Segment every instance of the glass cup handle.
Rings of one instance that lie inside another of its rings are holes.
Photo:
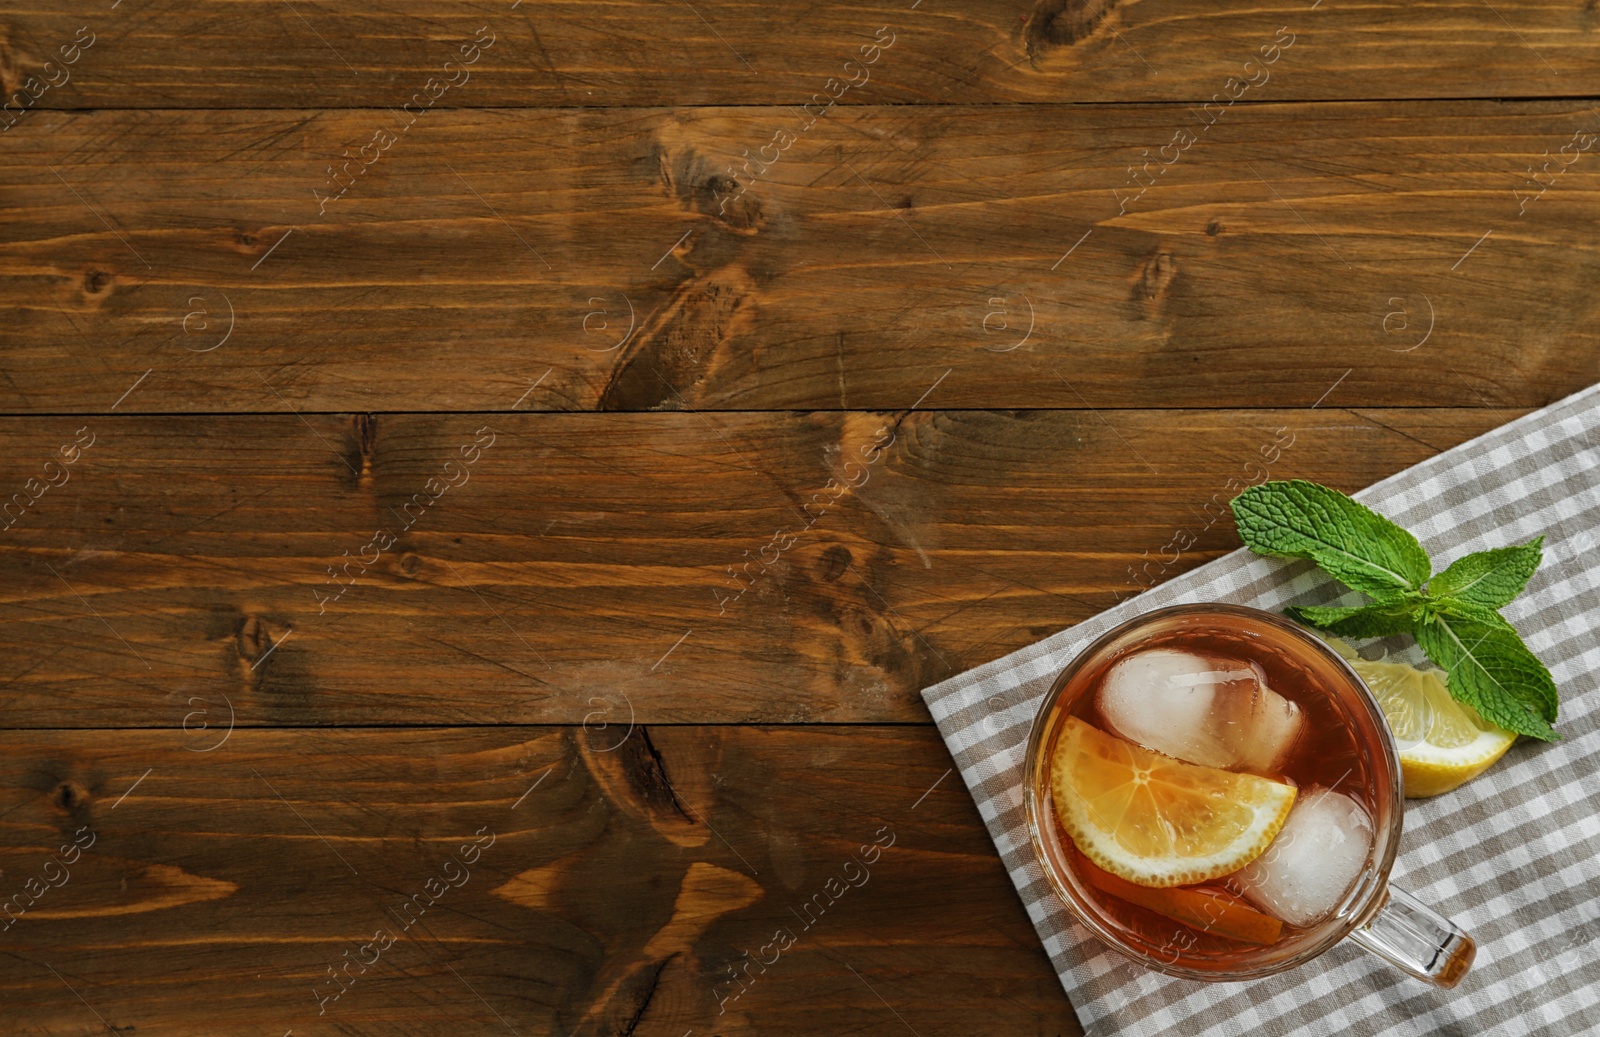
[[[1408,893],[1391,885],[1387,889],[1385,900],[1368,922],[1348,935],[1352,941],[1413,977],[1443,988],[1453,988],[1465,976],[1473,961],[1476,949],[1474,940],[1463,930]]]

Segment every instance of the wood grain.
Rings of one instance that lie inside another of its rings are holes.
[[[797,120],[792,110],[434,112],[396,141],[319,214],[328,166],[396,120],[390,112],[110,112],[42,115],[0,168],[1,409],[14,413],[404,410],[891,409],[908,407],[945,375],[931,404],[944,407],[1311,406],[1338,381],[1344,404],[1533,408],[1600,378],[1593,278],[1600,265],[1590,226],[1600,214],[1600,147],[1569,144],[1600,121],[1582,102],[1370,105],[1269,105],[1229,109],[1185,151],[1168,142],[1201,126],[1190,108],[851,109],[821,121],[754,182],[729,178],[728,164]],[[1540,196],[1514,194],[1528,165],[1566,145]],[[1139,194],[1128,171],[1144,154],[1156,183]]]
[[[1595,94],[1600,88],[1600,16],[1589,4],[1264,3],[1259,0],[944,0],[924,0],[867,8],[837,0],[770,5],[701,0],[692,3],[398,0],[373,8],[242,0],[207,18],[180,4],[120,4],[114,9],[75,13],[9,0],[0,10],[0,57],[8,94],[32,77],[72,78],[37,98],[39,107],[397,107],[436,78],[461,77],[461,70],[443,68],[482,28],[496,40],[440,102],[454,106],[800,104],[828,91],[827,80],[861,74],[842,67],[882,29],[894,43],[878,57],[863,88],[845,95],[852,103],[987,103],[995,101],[1203,101],[1220,92],[1282,29],[1295,43],[1270,84],[1277,99],[1371,99]],[[67,70],[43,68],[81,29],[94,34],[94,42]]]
[[[1598,380],[1595,224],[1600,202],[1600,15],[1595,6],[1231,0],[901,0],[892,6],[704,0],[391,0],[378,6],[243,0],[209,8],[136,0],[89,9],[0,0],[0,925],[0,1029],[22,1033],[394,1035],[1082,1034],[918,690],[1026,645],[1237,546],[1225,502],[1248,482],[1302,476],[1352,491]]]
[[[899,1027],[894,1011],[922,1032],[1079,1033],[1070,1008],[942,743],[932,728],[640,728],[620,740],[592,730],[502,727],[469,729],[238,731],[213,753],[188,752],[171,732],[11,732],[0,744],[0,891],[14,921],[0,935],[0,995],[11,1032],[93,1033],[98,1017],[118,1033],[473,1034],[533,1034],[833,1033]],[[83,828],[92,845],[66,867],[43,867]],[[31,911],[15,895],[43,871],[51,877]],[[780,955],[772,940],[781,927],[795,938]],[[341,997],[331,977],[352,959]],[[373,963],[378,929],[394,937]],[[950,999],[952,984],[984,995]],[[744,970],[744,951],[767,959]]]
[[[1225,503],[1242,486],[1269,477],[1306,477],[1352,491],[1514,417],[1514,413],[1454,410],[1348,411],[1330,402],[1318,411],[1053,411],[771,414],[119,417],[4,420],[0,487],[18,494],[0,540],[0,641],[6,644],[3,722],[14,727],[188,726],[550,722],[569,723],[925,721],[918,689],[1078,622],[1154,583],[1238,546]],[[71,466],[46,467],[63,445],[91,437]]]

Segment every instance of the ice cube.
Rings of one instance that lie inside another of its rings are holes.
[[[1267,850],[1233,877],[1244,896],[1262,909],[1290,925],[1309,926],[1324,920],[1342,901],[1366,865],[1373,845],[1373,823],[1364,808],[1352,798],[1321,787],[1302,792],[1282,829]]]
[[[1133,653],[1112,666],[1101,685],[1098,705],[1108,724],[1120,735],[1156,751],[1194,764],[1272,774],[1278,771],[1302,728],[1300,708],[1270,688],[1259,665],[1210,653],[1158,648]]]

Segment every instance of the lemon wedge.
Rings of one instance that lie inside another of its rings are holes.
[[[1102,869],[1128,881],[1147,887],[1171,887],[1196,883],[1235,872],[1263,853],[1285,823],[1297,794],[1293,786],[1260,777],[1180,762],[1106,733],[1076,717],[1068,717],[1052,756],[1050,779],[1056,814],[1080,851]]]
[[[1503,756],[1517,736],[1484,720],[1473,708],[1452,698],[1438,670],[1423,670],[1405,663],[1354,659],[1350,663],[1370,689],[1385,714],[1399,750],[1406,797],[1425,798],[1451,791],[1485,771]]]

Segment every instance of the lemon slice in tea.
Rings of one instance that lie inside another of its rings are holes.
[[[1076,717],[1068,717],[1053,754],[1050,776],[1052,795],[1058,818],[1081,852],[1102,869],[1131,882],[1154,888],[1193,884],[1237,871],[1264,852],[1285,822],[1296,797],[1295,787],[1261,777],[1180,762],[1106,733]]]
[[[1355,659],[1350,662],[1381,705],[1397,744],[1407,798],[1432,797],[1454,789],[1488,769],[1509,749],[1517,735],[1486,722],[1475,710],[1451,697],[1439,671],[1425,670],[1403,663]]]

